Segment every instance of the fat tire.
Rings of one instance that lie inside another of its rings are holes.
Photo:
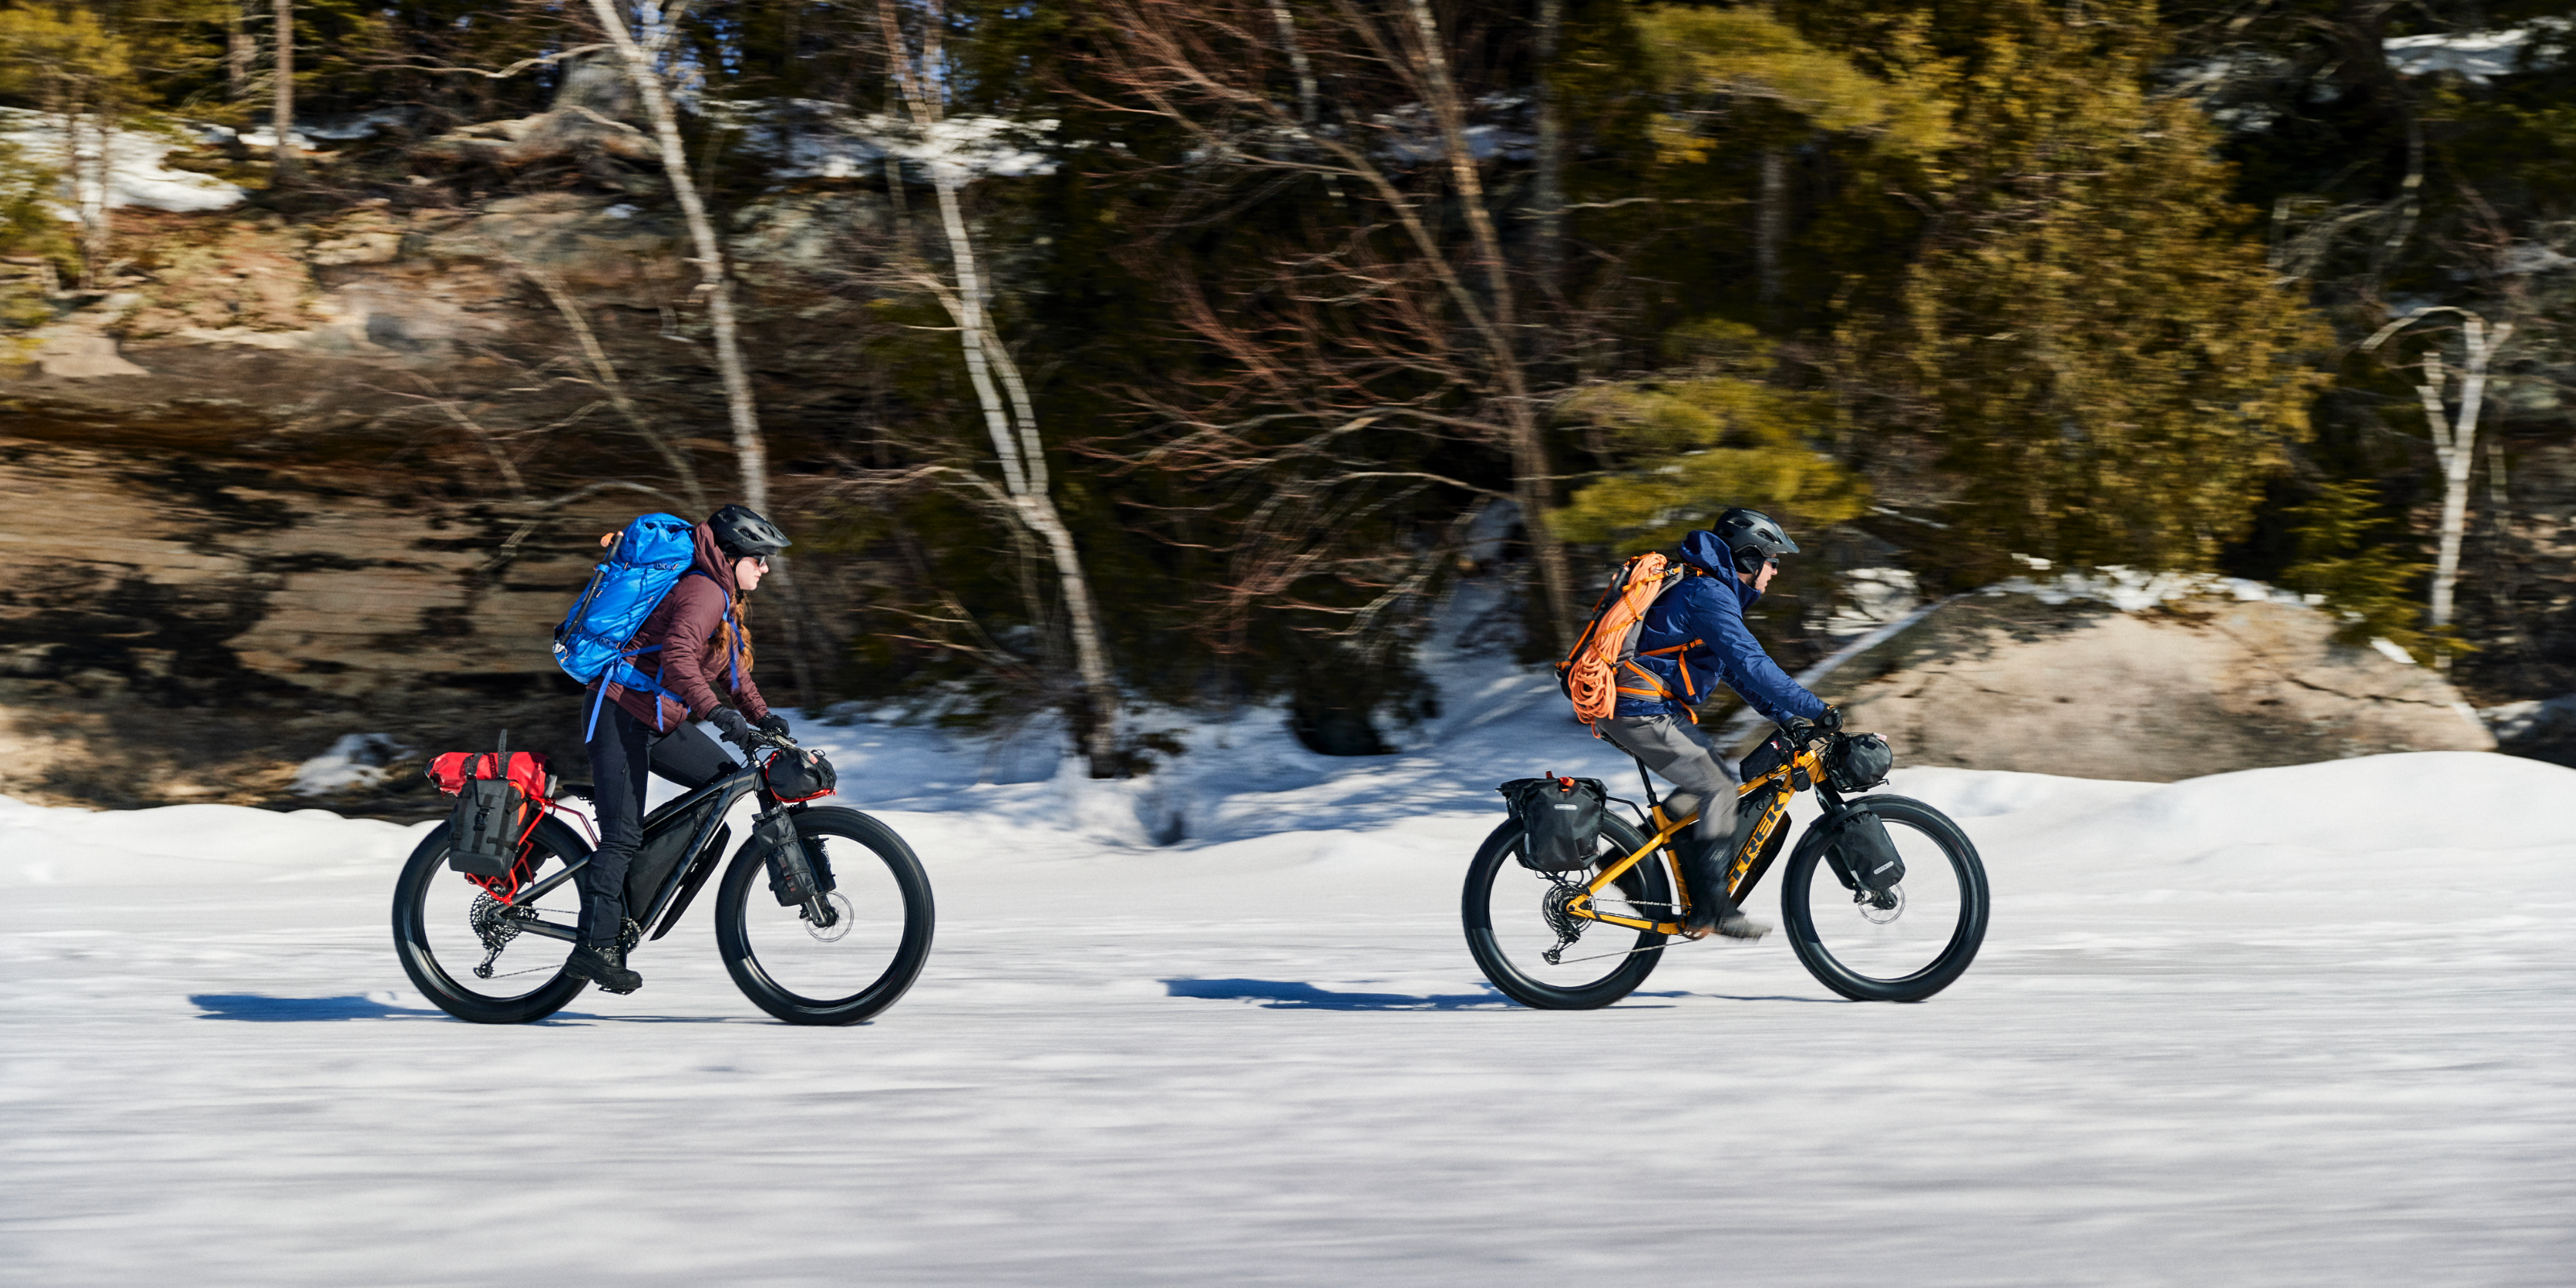
[[[1582,988],[1564,988],[1529,978],[1513,966],[1496,941],[1492,923],[1492,884],[1503,871],[1521,867],[1514,851],[1523,831],[1518,821],[1507,819],[1486,838],[1470,866],[1462,897],[1462,914],[1469,951],[1489,981],[1510,999],[1537,1010],[1592,1010],[1617,1002],[1638,988],[1656,967],[1668,935],[1637,931],[1636,951],[1613,974]],[[1669,883],[1661,856],[1649,856],[1630,871],[1640,876],[1644,899],[1670,901]],[[1645,843],[1645,837],[1623,820],[1611,816],[1603,819],[1603,831],[1624,856]]]
[[[1875,795],[1847,802],[1851,808],[1869,808],[1883,819],[1908,823],[1936,843],[1949,861],[1962,889],[1960,913],[1949,944],[1941,954],[1917,972],[1893,979],[1878,979],[1857,973],[1836,960],[1821,942],[1808,897],[1816,866],[1823,861],[1823,846],[1805,846],[1793,855],[1781,886],[1782,909],[1792,947],[1801,962],[1818,981],[1845,998],[1861,1001],[1917,1002],[1937,994],[1957,979],[1975,959],[1986,931],[1991,900],[1986,875],[1974,845],[1954,821],[1926,803],[1896,795]]]
[[[544,1019],[562,1009],[586,988],[588,981],[559,972],[527,993],[504,999],[488,998],[456,983],[427,941],[424,902],[431,883],[439,879],[464,880],[445,866],[452,824],[443,822],[424,837],[407,860],[398,880],[392,907],[392,933],[397,956],[414,986],[431,1002],[457,1019],[480,1024],[522,1024]],[[537,828],[532,841],[569,864],[588,856],[591,848],[573,829],[551,816]]]
[[[747,844],[734,857],[719,889],[716,913],[716,938],[725,968],[743,994],[771,1016],[792,1025],[843,1026],[866,1021],[899,1000],[917,979],[927,961],[933,938],[935,912],[930,886],[921,863],[901,837],[883,823],[854,809],[830,807],[807,809],[796,815],[799,835],[808,838],[835,836],[857,842],[886,866],[902,895],[906,921],[896,952],[885,973],[864,991],[844,999],[808,999],[780,985],[758,964],[746,927],[746,910],[752,897],[768,898],[763,857]]]

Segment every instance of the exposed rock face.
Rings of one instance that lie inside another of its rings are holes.
[[[732,464],[706,410],[715,384],[702,341],[674,328],[696,270],[680,259],[676,227],[611,195],[548,193],[402,212],[378,203],[298,225],[257,213],[183,216],[121,213],[156,257],[134,281],[0,350],[0,544],[12,557],[0,587],[0,794],[123,806],[188,800],[286,804],[296,765],[355,733],[426,751],[484,745],[505,724],[518,748],[551,751],[582,781],[573,686],[553,670],[549,634],[587,573],[598,536],[645,509],[688,509],[660,458],[602,396],[539,276],[576,298],[646,421],[692,459],[711,504],[732,498]],[[829,397],[838,335],[794,277],[858,197],[775,197],[735,220],[748,298],[745,311],[774,450],[791,460],[800,405]],[[830,666],[847,612],[846,562],[818,554],[797,561],[806,657]],[[752,610],[769,692],[797,702],[785,605],[765,593]],[[371,796],[314,802],[423,816],[440,804],[398,765]],[[798,528],[792,479],[779,479],[779,517]]]
[[[595,538],[631,510],[607,496],[542,512],[421,487],[397,472],[324,462],[247,464],[174,453],[150,458],[55,443],[0,438],[0,494],[11,573],[0,596],[0,793],[114,802],[264,798],[279,790],[297,762],[350,731],[387,731],[406,744],[485,741],[492,721],[517,719],[519,746],[573,753],[571,684],[552,672],[545,641],[588,569]]]
[[[1849,662],[1819,685],[1820,694],[1844,707],[1850,727],[1886,735],[1901,765],[1944,765],[2110,779],[2165,781],[2213,773],[2399,751],[2494,750],[2495,742],[2449,684],[2428,667],[2403,664],[2377,651],[2333,644],[2334,621],[2318,610],[2268,601],[2182,600],[2140,613],[2081,603],[2051,606],[2029,595],[1989,593],[1958,600]]]

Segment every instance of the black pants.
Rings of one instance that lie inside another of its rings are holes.
[[[649,771],[691,789],[702,786],[740,767],[716,741],[692,724],[660,733],[612,703],[603,703],[588,747],[596,796],[595,810],[600,840],[588,866],[578,875],[583,898],[579,929],[585,944],[614,945],[628,913],[624,899],[626,875],[640,844]],[[591,712],[586,700],[582,714],[586,720]]]

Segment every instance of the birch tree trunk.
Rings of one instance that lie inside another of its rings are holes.
[[[611,0],[590,0],[590,6],[626,65],[653,126],[662,165],[691,236],[701,274],[700,292],[706,296],[715,351],[726,398],[744,505],[765,515],[768,511],[765,446],[741,350],[722,246],[716,235],[688,163],[674,108],[653,57],[634,39]],[[676,8],[665,20],[676,26]]]
[[[291,139],[294,116],[294,89],[293,85],[295,42],[293,0],[273,0],[272,11],[274,20],[273,53],[274,73],[272,117],[275,140],[272,184],[290,182],[298,177],[300,164]]]
[[[2423,309],[2385,327],[2362,346],[2370,350],[2411,323],[2436,312],[2454,312],[2462,316],[2465,348],[2457,415],[2446,414],[2444,392],[2449,374],[2438,351],[2428,350],[2422,360],[2423,381],[2416,387],[2445,486],[2438,532],[2437,560],[2430,593],[2428,622],[2435,631],[2449,624],[2453,613],[2477,435],[2493,356],[2516,330],[2513,323],[2489,325],[2483,317],[2467,310],[2443,306]]]
[[[226,23],[226,74],[228,99],[236,104],[248,97],[255,44],[247,29],[242,0],[230,0]]]
[[[611,0],[590,0],[590,7],[627,68],[654,129],[661,164],[689,231],[702,277],[698,291],[706,296],[714,349],[725,394],[743,505],[766,516],[769,512],[765,443],[743,356],[724,253],[690,168],[673,103],[655,61],[676,25],[687,0],[675,0],[663,14],[664,31],[650,52],[635,40]],[[820,697],[802,639],[803,600],[786,558],[778,557],[772,572],[785,596],[789,659],[800,691],[809,704]]]
[[[1532,194],[1533,220],[1533,262],[1539,293],[1545,303],[1562,305],[1564,214],[1564,124],[1555,86],[1554,63],[1562,38],[1564,0],[1539,0],[1535,49],[1537,84],[1537,127]]]
[[[1542,430],[1515,341],[1518,326],[1511,282],[1481,181],[1481,171],[1466,141],[1463,104],[1450,75],[1440,34],[1427,0],[1408,0],[1427,97],[1441,132],[1454,183],[1485,276],[1492,315],[1490,326],[1481,327],[1504,388],[1502,402],[1513,461],[1514,485],[1540,576],[1546,614],[1555,647],[1562,652],[1571,645],[1572,594],[1565,550],[1549,525],[1553,486]]]
[[[1084,752],[1093,778],[1113,777],[1117,771],[1119,705],[1095,602],[1076,544],[1052,499],[1043,439],[1025,383],[1006,347],[989,329],[981,264],[958,196],[971,174],[962,166],[933,159],[928,165],[955,280],[938,293],[958,329],[962,356],[1001,468],[1012,512],[1044,545],[1059,580],[1088,718],[1082,722]],[[923,4],[923,49],[917,66],[900,28],[898,0],[881,0],[880,15],[900,91],[915,129],[927,140],[944,115],[944,79],[938,80],[944,11],[940,0]]]
[[[1781,252],[1787,224],[1787,154],[1784,148],[1774,145],[1761,149],[1755,245],[1759,299],[1766,311],[1775,311],[1782,297]]]

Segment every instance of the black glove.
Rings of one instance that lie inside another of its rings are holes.
[[[1818,734],[1828,734],[1840,732],[1843,726],[1843,714],[1837,706],[1827,705],[1820,716],[1813,722],[1814,728]]]
[[[708,720],[719,728],[722,738],[748,753],[755,744],[750,724],[740,711],[720,706],[709,715]]]
[[[777,737],[785,737],[790,733],[790,726],[784,718],[773,712],[766,715],[755,726],[763,733]]]

